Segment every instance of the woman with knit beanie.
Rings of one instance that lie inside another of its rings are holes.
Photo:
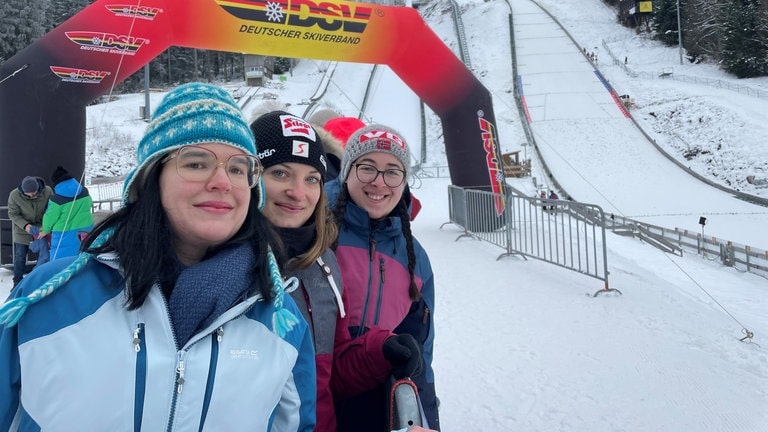
[[[0,430],[47,430],[312,431],[315,423],[315,369],[311,335],[293,300],[284,294],[284,284],[271,249],[277,244],[268,222],[258,210],[264,195],[255,140],[239,108],[227,91],[207,84],[193,83],[171,90],[157,108],[137,149],[137,166],[126,178],[123,194],[124,206],[97,226],[86,239],[80,255],[47,263],[21,282],[0,310]]]
[[[401,336],[410,335],[418,342],[422,368],[409,376],[417,386],[423,410],[423,425],[435,430],[440,429],[432,365],[434,334],[434,281],[429,257],[412,234],[409,217],[410,195],[407,180],[410,169],[410,153],[402,135],[389,127],[373,124],[352,133],[345,147],[339,177],[326,185],[329,201],[339,225],[339,236],[335,251],[342,274],[348,301],[346,309],[351,337],[357,338],[375,329],[385,329]],[[363,394],[335,401],[338,431],[385,431],[388,419],[389,391],[385,382],[376,388]],[[402,349],[383,352],[388,359],[402,355]],[[393,376],[401,379],[396,370]]]
[[[328,163],[324,140],[308,122],[285,111],[276,110],[262,115],[251,123],[251,129],[259,145],[259,157],[264,170],[263,176],[266,198],[263,214],[275,225],[284,246],[285,276],[295,276],[299,282],[296,290],[290,293],[310,326],[315,347],[317,378],[317,432],[336,432],[333,396],[357,394],[375,387],[389,376],[393,368],[407,362],[410,358],[400,359],[395,366],[384,357],[385,346],[394,349],[404,342],[386,329],[374,329],[355,342],[349,335],[344,304],[342,280],[335,255],[330,248],[337,238],[337,228],[330,215],[323,186],[328,176]],[[414,356],[413,361],[418,363],[418,351],[415,340],[411,339]]]

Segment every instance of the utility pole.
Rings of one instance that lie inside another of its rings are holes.
[[[150,118],[150,82],[149,84],[150,77],[149,62],[144,67],[144,79],[145,101],[145,106],[143,119],[148,121]]]
[[[681,23],[680,4],[680,0],[676,0],[677,12],[677,25],[678,35],[679,53],[679,57],[680,65],[683,65],[683,49],[682,40]]]

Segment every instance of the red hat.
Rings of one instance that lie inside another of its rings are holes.
[[[342,142],[342,147],[346,147],[346,143],[351,135],[358,130],[366,126],[361,120],[355,117],[336,117],[327,121],[323,127],[326,130],[335,138]]]

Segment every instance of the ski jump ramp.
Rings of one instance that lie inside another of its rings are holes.
[[[660,153],[635,125],[615,93],[599,73],[597,67],[550,16],[529,0],[510,0],[513,12],[519,83],[527,118],[540,152],[553,175],[575,201],[600,205],[607,214],[613,213],[655,225],[698,232],[702,227],[698,225],[699,216],[707,216],[706,234],[763,249],[768,248],[768,230],[764,229],[768,209],[743,201],[728,193],[712,187],[686,173]]]

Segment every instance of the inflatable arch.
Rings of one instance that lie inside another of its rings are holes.
[[[25,175],[37,175],[47,178],[59,163],[74,174],[83,172],[85,163],[85,107],[171,46],[297,58],[306,58],[387,65],[441,118],[451,181],[456,186],[502,192],[504,182],[490,93],[424,22],[415,9],[335,0],[98,0],[4,63],[0,73],[0,134],[0,193],[2,202]],[[503,212],[503,202],[492,204],[498,216]]]

